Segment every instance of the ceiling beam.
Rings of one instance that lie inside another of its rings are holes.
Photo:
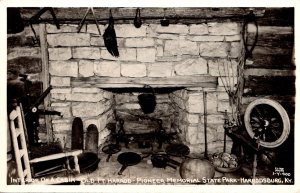
[[[185,8],[181,7],[177,8],[154,8],[148,7],[146,8],[140,8],[141,18],[145,23],[154,23],[165,17],[171,20],[170,23],[187,23],[191,22],[195,23],[195,19],[196,21],[201,22],[208,20],[221,19],[234,19],[232,20],[242,19],[253,10],[254,14],[258,17],[263,17],[266,8],[198,8]],[[109,10],[111,10],[115,21],[115,23],[132,23],[135,17],[136,13],[136,8],[104,8],[94,7],[95,16],[100,23],[107,23],[109,15]],[[54,8],[54,11],[58,20],[62,23],[70,23],[79,22],[82,18],[86,12],[87,8]],[[23,19],[27,21],[33,16],[41,9],[38,8],[21,8],[21,14]],[[53,20],[50,12],[46,12],[40,17],[44,21],[49,21]],[[87,16],[87,22],[95,20],[90,12]]]
[[[141,7],[140,10],[142,22],[144,24],[159,24],[161,19],[165,17],[170,20],[170,24],[195,24],[209,22],[232,21],[239,22],[243,22],[246,15],[253,11],[257,19],[258,25],[273,26],[294,26],[294,7],[288,7],[284,8],[276,7],[256,7],[252,8],[248,7],[187,7],[165,8],[159,7]],[[111,8],[107,7],[94,7],[95,16],[100,24],[108,24],[109,10],[111,10],[116,24],[133,24],[133,20],[135,17],[137,8],[123,7],[115,7]],[[72,7],[68,8],[53,7],[55,14],[60,24],[78,24],[85,14],[87,7]],[[34,7],[35,8],[25,7],[21,9],[21,16],[27,25],[29,20],[29,19],[39,12],[40,8]],[[37,23],[47,22],[48,23],[55,23],[49,11],[43,14]],[[91,13],[87,15],[86,22],[89,23],[94,23],[94,19]]]

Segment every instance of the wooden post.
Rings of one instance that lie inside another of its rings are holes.
[[[49,65],[48,52],[47,39],[46,24],[39,24],[40,45],[41,50],[42,70],[40,76],[43,83],[43,90],[47,89],[50,85],[49,74]],[[51,122],[51,118],[49,115],[45,115],[45,124],[47,132],[47,141],[48,143],[53,142],[53,135]],[[44,100],[44,106],[45,108],[50,106],[50,98],[48,95]]]
[[[204,112],[204,134],[205,146],[205,150],[204,157],[207,158],[208,158],[208,151],[207,136],[207,93],[205,90],[203,93]]]
[[[257,152],[255,152],[254,154],[253,163],[252,174],[253,184],[252,182],[253,186],[255,183],[255,179],[257,171]]]

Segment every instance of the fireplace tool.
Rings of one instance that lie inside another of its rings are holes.
[[[126,136],[126,134],[124,128],[124,121],[123,119],[119,119],[119,127],[117,131],[116,138],[116,144],[120,144],[118,143],[123,142],[125,143],[125,147],[128,148],[129,140]]]
[[[161,26],[165,27],[169,26],[169,21],[170,20],[166,19],[166,8],[164,8],[164,17],[161,21],[160,19]]]
[[[136,28],[140,28],[142,24],[140,11],[139,7],[138,9],[137,7],[136,14],[134,21],[134,25]]]
[[[160,149],[162,148],[162,144],[165,142],[169,143],[170,145],[171,141],[171,138],[170,140],[171,134],[169,137],[169,134],[167,134],[165,129],[163,128],[162,124],[162,120],[160,119],[158,119],[159,128],[157,129],[155,135],[156,133],[156,138],[158,142],[159,146],[157,147]]]
[[[205,90],[203,93],[204,112],[204,132],[205,148],[204,156],[207,160],[208,158],[208,147],[206,146],[208,146],[207,142],[208,144],[207,139],[207,93]]]
[[[103,36],[105,46],[110,54],[115,57],[119,57],[118,45],[117,44],[117,39],[114,27],[114,21],[111,10],[110,11],[109,23],[108,27],[105,30]]]
[[[108,156],[106,160],[106,162],[109,162],[109,160],[112,155],[113,154],[117,153],[121,150],[121,146],[118,144],[109,144],[105,146],[102,148],[102,150],[103,152],[107,154],[108,154]]]
[[[96,18],[95,13],[93,7],[89,7],[86,12],[84,16],[80,22],[78,26],[78,32],[77,30],[78,34],[80,32],[83,25],[86,20],[87,14],[91,11],[94,18],[95,23],[99,34],[100,36],[101,34],[98,22]]]
[[[151,113],[155,110],[156,102],[156,98],[154,90],[150,85],[146,85],[142,88],[146,88],[151,89],[152,92],[150,93],[145,93],[138,95],[138,101],[141,108],[144,113],[147,114]]]

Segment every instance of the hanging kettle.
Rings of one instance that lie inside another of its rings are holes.
[[[138,101],[141,108],[144,113],[147,114],[151,113],[155,110],[156,104],[156,97],[154,91],[154,90],[151,86],[147,85],[145,85],[144,88],[148,88],[151,89],[151,93],[145,93],[138,95]]]
[[[139,7],[138,9],[137,7],[136,14],[134,21],[134,25],[136,28],[140,28],[142,24],[140,11]]]

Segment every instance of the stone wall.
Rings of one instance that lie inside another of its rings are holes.
[[[179,91],[176,91],[170,94],[170,98],[176,115],[173,121],[175,124],[181,139],[190,147],[191,153],[195,155],[199,155],[204,152],[205,148],[204,130],[205,126],[204,121],[204,104],[206,101],[207,109],[207,132],[208,152],[210,153],[219,152],[223,151],[224,143],[224,130],[223,126],[224,120],[224,108],[224,104],[217,101],[221,101],[219,97],[221,93],[214,89],[209,89],[197,88],[191,89],[187,88]],[[226,148],[229,153],[232,146],[231,139],[227,137],[226,144]],[[205,101],[204,97],[203,92],[207,93]]]
[[[59,30],[53,25],[47,25],[47,39],[48,43],[50,83],[54,88],[51,92],[51,107],[64,113],[63,119],[54,119],[52,123],[56,137],[68,139],[68,134],[71,128],[71,123],[74,117],[83,117],[85,129],[90,123],[96,124],[100,133],[100,138],[104,139],[108,133],[104,125],[112,119],[112,112],[115,106],[120,115],[124,115],[126,108],[132,111],[140,110],[136,100],[137,93],[125,93],[117,97],[117,107],[112,102],[113,94],[84,80],[85,78],[109,77],[116,78],[172,77],[177,76],[215,76],[219,79],[215,88],[206,88],[208,92],[208,138],[210,151],[223,145],[223,113],[227,108],[229,112],[229,101],[221,77],[227,76],[236,77],[237,60],[240,54],[241,39],[239,23],[229,23],[212,23],[189,25],[176,24],[165,27],[156,24],[144,25],[138,29],[130,24],[115,25],[120,55],[118,58],[111,56],[105,48],[102,36],[99,36],[96,26],[92,24],[84,25],[81,32],[77,34],[77,25],[62,25]],[[161,100],[169,101],[160,103],[157,109],[178,112],[180,119],[178,126],[183,140],[190,146],[192,150],[198,152],[203,151],[203,88],[187,88],[172,93],[168,96],[160,96]],[[228,73],[222,64],[230,61],[234,69]],[[106,26],[100,25],[102,35]],[[166,120],[175,120],[171,114]],[[166,121],[166,126],[171,125],[170,121]],[[166,104],[165,108],[160,106]],[[171,106],[171,102],[176,103]],[[78,79],[83,81],[79,83]],[[103,142],[99,141],[99,145]],[[234,84],[234,81],[229,83]]]
[[[106,124],[112,119],[112,93],[103,90],[98,88],[86,87],[60,88],[56,87],[51,92],[51,108],[62,113],[63,118],[53,117],[52,123],[53,131],[56,140],[63,142],[67,146],[65,147],[70,147],[71,141],[71,134],[72,122],[75,117],[79,117],[83,120],[84,135],[87,128],[91,123],[97,126],[99,134],[99,144],[102,144],[109,133],[107,129],[105,129]]]

